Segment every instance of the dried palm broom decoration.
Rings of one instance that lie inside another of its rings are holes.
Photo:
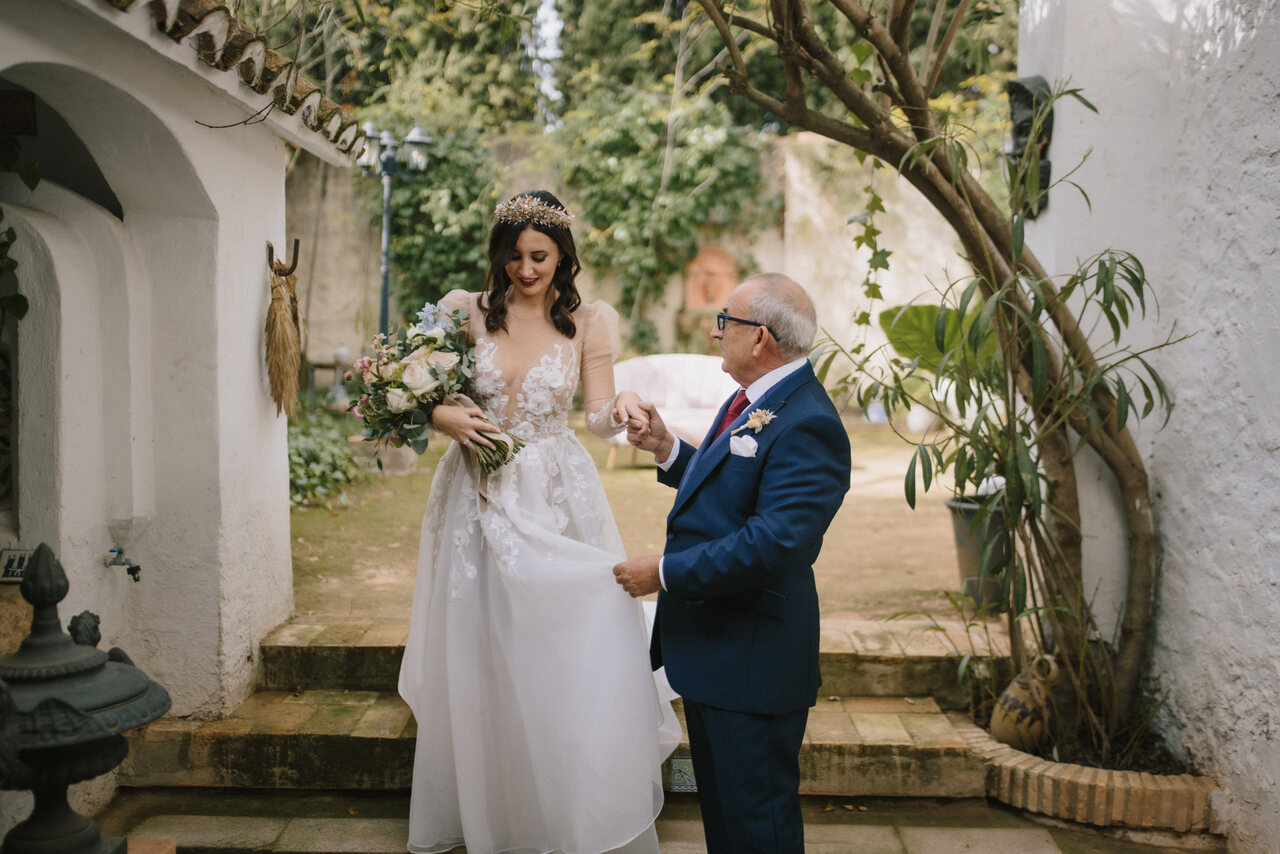
[[[272,274],[270,289],[271,297],[265,325],[266,349],[266,361],[271,395],[276,404],[278,416],[282,411],[291,418],[296,414],[301,360],[301,340],[296,289],[297,240],[294,240],[293,264],[288,265],[276,260],[268,243],[269,259]]]

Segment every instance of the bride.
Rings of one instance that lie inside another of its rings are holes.
[[[570,227],[572,217],[552,194],[535,190],[498,205],[489,244],[489,271],[483,293],[450,292],[440,303],[442,311],[466,308],[475,345],[474,408],[436,406],[431,423],[455,441],[437,466],[424,521],[411,625],[398,688],[418,721],[408,851],[443,852],[465,843],[468,854],[598,854],[605,851],[658,852],[654,821],[662,804],[661,763],[679,738],[669,704],[660,701],[648,660],[648,633],[641,607],[615,583],[611,569],[625,554],[594,463],[567,423],[576,388],[581,385],[589,430],[607,438],[632,418],[645,418],[633,391],[614,392],[612,366],[616,312],[604,302],[582,304],[574,282],[580,268]],[[481,492],[467,467],[468,447],[488,443],[486,417],[527,443],[512,460],[489,476]]]

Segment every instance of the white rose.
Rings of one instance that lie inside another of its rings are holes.
[[[420,397],[426,395],[440,385],[440,380],[433,376],[428,365],[418,361],[414,361],[406,365],[401,380],[415,395]]]
[[[435,368],[438,374],[446,374],[454,370],[458,364],[459,360],[459,354],[451,351],[436,351],[429,354],[426,358],[427,364]]]
[[[437,326],[429,329],[423,329],[422,334],[425,338],[432,341],[437,345],[443,344],[445,335],[444,331],[441,327]]]
[[[416,402],[412,394],[408,390],[396,388],[388,390],[386,394],[387,404],[388,410],[394,413],[401,413],[413,408]]]
[[[421,362],[425,360],[431,352],[431,348],[425,346],[417,348],[402,360],[402,363],[406,365],[417,362]]]

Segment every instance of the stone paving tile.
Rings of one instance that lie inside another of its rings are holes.
[[[377,854],[381,852],[402,850],[408,835],[408,819],[316,818],[296,818],[290,821],[272,849],[279,854],[311,854],[315,852],[351,852],[358,854]]]
[[[252,728],[252,722],[243,718],[233,717],[207,722],[192,736],[196,739],[201,739],[205,740],[217,738],[240,736],[247,734]]]
[[[289,822],[288,818],[191,815],[160,815],[148,819],[128,832],[130,836],[175,841],[180,848],[212,847],[243,849],[251,851],[268,850],[284,830]]]
[[[408,632],[407,625],[392,623],[378,623],[371,626],[367,632],[356,642],[356,646],[396,646],[403,647],[406,643]]]
[[[273,631],[262,641],[263,645],[294,646],[305,646],[325,631],[326,625],[309,622],[291,622],[284,624]]]
[[[938,715],[905,714],[897,718],[907,731],[917,749],[959,753],[967,753],[967,744],[946,718]]]
[[[839,625],[833,625],[825,622],[821,624],[820,635],[820,653],[850,653],[854,651],[854,645],[847,629]]]
[[[891,826],[810,826],[805,827],[805,846],[806,854],[901,854],[907,853],[895,828]]]
[[[323,632],[310,642],[308,646],[345,646],[352,645],[369,630],[370,626],[369,622],[350,622],[348,623],[336,623],[328,625]]]
[[[888,714],[917,714],[934,715],[942,713],[936,702],[930,697],[862,697],[842,697],[842,703],[846,711],[853,712]]]
[[[934,623],[900,623],[894,622],[894,636],[900,646],[904,655],[908,657],[944,657],[956,654],[955,647],[948,640],[946,630]],[[961,646],[960,650],[967,650],[967,646]]]
[[[287,734],[297,732],[315,712],[315,706],[298,704],[254,702],[255,698],[251,698],[236,711],[236,717],[244,719],[251,723],[250,733],[266,733]]]
[[[805,742],[811,744],[840,744],[860,742],[859,733],[854,726],[849,714],[843,710],[833,711],[820,711],[814,710],[809,713],[805,734]]]
[[[352,737],[386,738],[396,738],[402,734],[411,717],[411,711],[401,698],[393,695],[380,697],[363,715],[351,733]]]
[[[850,629],[856,652],[863,655],[891,657],[902,657],[902,651],[892,632],[882,623],[869,621],[855,621],[858,623]]]
[[[868,745],[887,746],[902,746],[909,747],[913,745],[912,737],[897,715],[875,714],[856,712],[848,715],[860,735],[860,740]]]
[[[899,832],[905,844],[906,854],[953,854],[1003,852],[1022,854],[1062,854],[1048,830],[1041,828],[946,828],[900,827]]]
[[[170,841],[139,839],[127,839],[126,854],[176,854],[176,846],[174,842]]]
[[[368,710],[367,705],[322,705],[316,707],[315,712],[306,722],[302,730],[308,734],[327,735],[345,735],[350,733]]]
[[[370,706],[379,698],[379,693],[375,691],[317,690],[309,690],[296,694],[291,694],[282,699],[281,703],[299,703],[318,706],[331,705],[351,706],[356,705]]]

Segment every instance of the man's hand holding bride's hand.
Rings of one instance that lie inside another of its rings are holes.
[[[637,598],[657,592],[661,589],[659,570],[660,555],[646,555],[628,559],[614,566],[613,571],[618,584],[631,596]]]
[[[482,410],[477,407],[466,407],[442,404],[434,407],[431,414],[432,425],[438,430],[465,447],[470,447],[473,443],[490,448],[495,447],[482,433],[500,433],[501,429],[488,420]]]
[[[643,423],[636,424],[628,423],[628,441],[635,447],[653,453],[658,460],[663,460],[670,456],[675,441],[674,437],[667,429],[656,408],[650,403],[641,401],[640,406],[644,413]]]
[[[645,403],[636,392],[629,390],[622,390],[617,393],[612,414],[614,425],[626,426],[628,429],[646,427],[648,423],[649,415],[644,409]]]

